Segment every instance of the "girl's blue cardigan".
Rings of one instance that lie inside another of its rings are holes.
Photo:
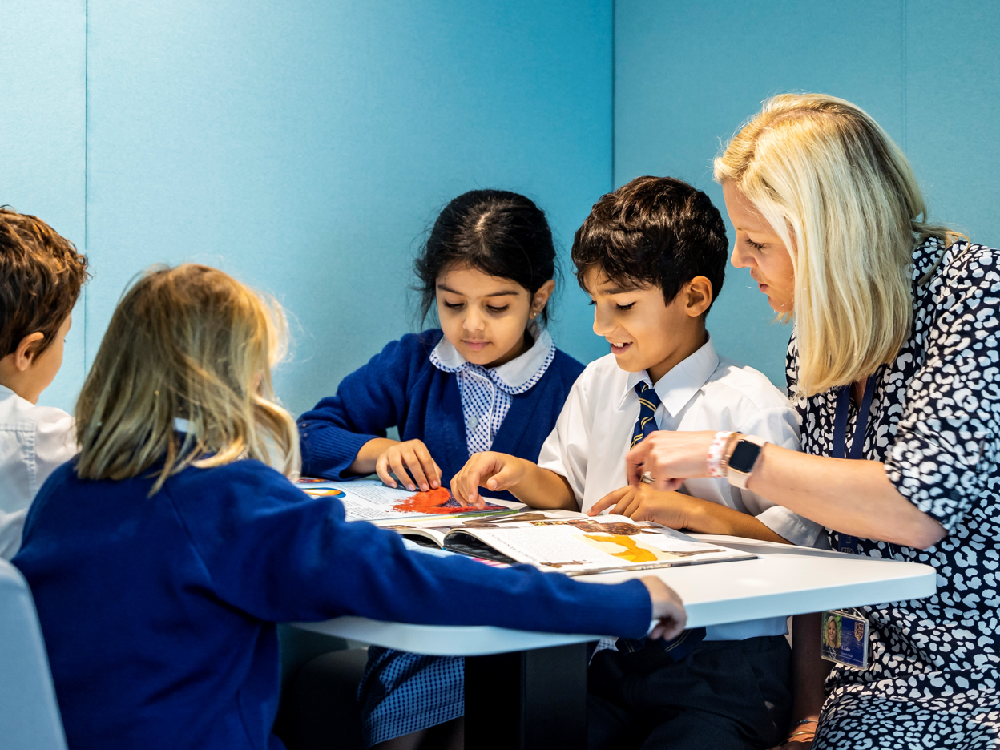
[[[234,750],[280,750],[282,743],[270,733],[278,705],[279,659],[275,623],[323,620],[349,614],[378,620],[443,625],[490,625],[524,630],[643,637],[651,619],[650,598],[639,579],[619,584],[586,583],[526,566],[497,569],[457,555],[444,558],[407,550],[399,535],[364,522],[345,522],[344,506],[334,498],[311,498],[274,470],[252,459],[212,468],[189,467],[170,478],[152,497],[150,471],[128,480],[80,480],[71,461],[57,469],[44,484],[29,510],[21,550],[13,560],[31,587],[45,641],[68,744],[73,750],[104,750],[111,748]]]
[[[461,398],[456,374],[442,372],[431,363],[428,356],[443,336],[441,329],[431,329],[390,343],[364,366],[344,378],[333,397],[326,398],[299,418],[304,475],[341,479],[349,477],[348,468],[363,445],[374,437],[384,437],[388,427],[397,426],[402,441],[421,439],[443,472],[443,486],[447,487],[452,477],[462,468],[469,457]],[[536,461],[543,443],[550,432],[577,377],[581,374],[585,366],[558,349],[554,359],[538,383],[525,393],[512,395],[511,407],[493,443],[492,450]]]

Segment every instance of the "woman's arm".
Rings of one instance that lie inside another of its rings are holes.
[[[942,539],[946,533],[940,523],[918,509],[898,492],[888,478],[883,463],[865,460],[838,459],[808,455],[767,444],[763,448],[748,483],[748,489],[803,516],[834,530],[862,538],[880,540],[923,549],[929,548]],[[635,484],[644,471],[652,474],[655,489],[676,489],[684,478],[710,476],[706,458],[715,433],[657,431],[630,451],[627,458],[629,481]]]
[[[921,511],[899,493],[887,477],[884,464],[875,461],[826,458],[800,453],[766,444],[748,483],[749,489],[829,528],[861,538],[880,540],[925,550],[941,540],[946,534],[940,523]]]

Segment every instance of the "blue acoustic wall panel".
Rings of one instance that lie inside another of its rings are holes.
[[[6,204],[21,212],[36,215],[73,242],[82,252],[85,248],[85,124],[86,16],[84,0],[14,0],[5,2],[0,13],[0,205]],[[51,386],[42,395],[39,402],[71,411],[84,376],[85,297],[81,298],[74,315],[74,324],[65,347],[63,367]]]
[[[293,358],[277,372],[278,389],[294,412],[307,408],[392,339],[414,328],[410,266],[421,237],[443,205],[457,194],[477,187],[498,187],[526,193],[548,212],[565,257],[574,231],[596,198],[611,187],[611,3],[604,1],[470,3],[457,0],[364,3],[245,0],[154,2],[147,0],[89,0],[89,234],[96,275],[90,302],[89,336],[100,337],[125,282],[150,263],[195,260],[219,266],[280,299],[292,318]],[[582,359],[604,352],[591,332],[586,299],[568,272],[554,330],[558,342]]]
[[[1000,60],[995,52],[1000,36],[1000,6],[992,0],[954,0],[944,3],[908,0],[906,4],[906,95],[905,148],[923,188],[931,216],[969,235],[973,241],[1000,247],[1000,148]]]
[[[903,3],[847,0],[837,3],[812,3],[783,0],[761,3],[710,0],[700,3],[664,3],[653,0],[619,0],[616,6],[615,185],[620,185],[641,174],[671,175],[688,181],[708,193],[724,213],[721,188],[712,182],[712,160],[742,123],[759,110],[762,99],[777,93],[814,91],[828,93],[851,100],[871,113],[895,140],[902,140],[904,117],[903,43]],[[721,295],[709,318],[709,328],[721,353],[758,368],[784,388],[784,355],[791,327],[772,322],[774,315],[746,270],[729,268]]]

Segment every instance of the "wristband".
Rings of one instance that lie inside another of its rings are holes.
[[[725,449],[733,432],[721,431],[716,433],[707,454],[707,464],[710,476],[714,478],[722,478],[726,475],[721,465],[721,462],[726,453]]]

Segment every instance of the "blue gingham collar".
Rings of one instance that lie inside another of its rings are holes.
[[[450,373],[456,373],[470,368],[487,375],[500,388],[509,393],[519,393],[529,390],[545,372],[555,356],[555,347],[549,332],[533,324],[528,330],[535,340],[531,348],[516,358],[498,367],[489,369],[468,362],[444,336],[430,354],[430,361],[437,369]]]

